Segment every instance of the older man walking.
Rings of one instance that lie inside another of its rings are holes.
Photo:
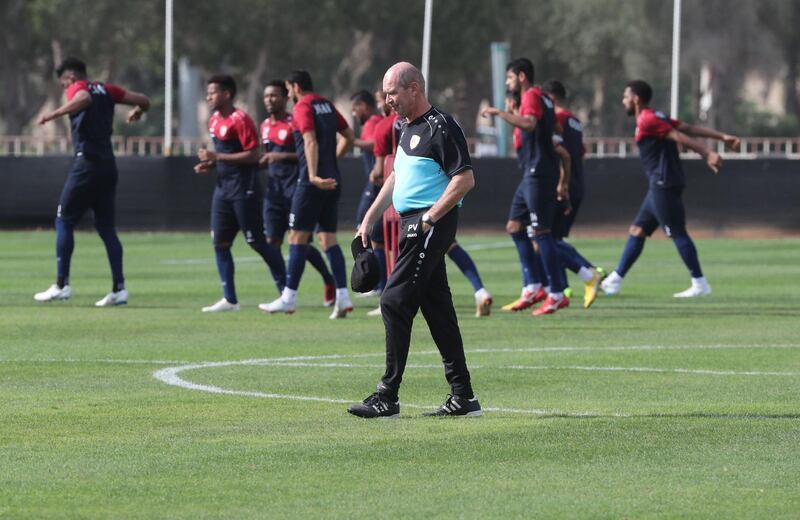
[[[382,80],[387,102],[398,114],[403,125],[394,165],[394,173],[386,181],[361,223],[358,233],[366,246],[370,229],[392,202],[401,217],[400,255],[381,297],[381,308],[386,334],[386,370],[374,393],[362,402],[348,407],[350,413],[363,418],[398,417],[400,412],[398,393],[408,356],[413,319],[420,308],[442,357],[451,393],[443,405],[424,415],[439,416],[480,416],[483,410],[473,392],[464,354],[463,344],[447,280],[444,257],[455,238],[461,199],[474,187],[474,176],[463,131],[452,117],[431,106],[425,94],[425,80],[419,70],[409,63],[401,62],[389,68]]]

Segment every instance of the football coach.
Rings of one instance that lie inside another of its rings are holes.
[[[366,214],[357,232],[366,247],[370,230],[392,203],[401,216],[399,254],[395,267],[381,296],[380,305],[385,327],[386,347],[386,369],[376,391],[361,403],[350,405],[348,412],[363,418],[398,417],[400,410],[398,394],[407,360],[414,317],[421,310],[442,357],[445,375],[452,391],[442,406],[423,415],[468,417],[482,415],[482,410],[472,388],[461,336],[446,273],[444,255],[456,236],[459,207],[463,198],[474,186],[475,182],[465,136],[457,122],[449,115],[432,106],[427,99],[424,76],[410,63],[400,62],[389,68],[382,80],[386,101],[398,114],[402,123],[402,133],[398,143],[393,173],[385,182],[375,201]]]

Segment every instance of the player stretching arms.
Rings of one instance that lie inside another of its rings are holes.
[[[597,291],[602,277],[601,273],[570,244],[565,239],[568,235],[577,215],[584,193],[583,164],[584,147],[582,139],[583,135],[583,128],[579,119],[565,107],[566,89],[561,82],[555,80],[547,83],[544,87],[544,91],[549,94],[555,105],[556,117],[562,129],[563,147],[569,152],[571,168],[569,179],[569,211],[565,211],[565,204],[560,202],[553,227],[553,235],[558,247],[562,264],[578,275],[584,282],[584,308],[589,308],[596,299]],[[562,266],[562,276],[567,279]]]
[[[691,275],[691,287],[673,295],[677,298],[687,298],[709,295],[712,289],[703,275],[695,246],[686,229],[684,208],[681,196],[685,185],[685,181],[679,155],[678,145],[684,146],[700,154],[715,174],[721,169],[722,159],[718,154],[708,150],[702,142],[689,136],[711,138],[721,141],[734,150],[739,149],[740,141],[738,137],[710,129],[686,124],[671,118],[649,107],[653,89],[644,81],[636,80],[629,82],[624,91],[622,102],[627,114],[636,116],[636,127],[635,136],[645,173],[649,179],[649,190],[630,229],[630,235],[617,267],[600,285],[609,296],[620,292],[622,280],[642,252],[646,238],[660,225],[672,240]]]
[[[227,75],[215,75],[208,80],[206,101],[213,112],[209,122],[209,130],[215,151],[201,149],[198,154],[200,161],[193,169],[197,174],[204,175],[216,166],[217,175],[211,208],[212,239],[215,251],[217,267],[223,289],[223,298],[214,304],[203,308],[203,312],[238,311],[240,307],[237,299],[234,282],[234,263],[230,248],[240,228],[249,246],[261,256],[269,267],[278,290],[282,290],[285,282],[285,264],[279,250],[267,244],[263,233],[262,210],[262,190],[258,175],[259,147],[257,130],[253,121],[245,112],[233,106],[237,88],[234,79]]]
[[[266,191],[265,189],[263,214],[265,234],[268,243],[279,250],[288,227],[292,199],[298,180],[297,158],[293,133],[291,115],[287,113],[288,91],[283,80],[273,80],[268,83],[264,91],[264,104],[269,116],[261,123],[261,136],[266,152],[260,157],[259,166],[268,170]],[[321,274],[324,284],[324,306],[334,305],[336,285],[320,252],[310,244],[307,250],[307,261]]]
[[[568,198],[568,181],[560,171],[559,158],[553,142],[553,134],[557,124],[553,104],[549,97],[533,85],[534,65],[526,58],[518,58],[507,65],[506,87],[512,92],[520,94],[521,100],[519,115],[492,107],[484,109],[483,115],[496,115],[511,125],[521,129],[521,160],[523,167],[523,178],[514,195],[506,228],[517,248],[523,273],[533,273],[535,269],[535,254],[524,226],[529,220],[533,230],[533,238],[538,245],[545,274],[549,282],[550,291],[541,306],[532,312],[535,316],[553,313],[569,305],[569,299],[563,294],[564,284],[560,270],[560,261],[557,246],[551,232],[558,198]],[[523,289],[522,299],[532,304],[543,295],[536,285]],[[564,168],[562,173],[569,174]]]
[[[72,57],[66,59],[56,68],[56,75],[66,94],[67,102],[55,110],[40,116],[38,123],[43,124],[69,114],[75,158],[60,198],[55,223],[56,233],[57,281],[48,289],[33,296],[38,301],[66,300],[72,295],[69,281],[71,256],[74,248],[74,226],[89,208],[93,211],[96,231],[104,242],[112,273],[112,291],[94,305],[99,307],[127,304],[128,294],[124,286],[123,265],[123,250],[115,229],[115,198],[118,175],[111,140],[114,109],[115,104],[132,105],[133,109],[128,112],[127,119],[128,123],[138,121],[151,104],[147,96],[139,93],[127,91],[118,86],[87,80],[86,64]]]
[[[321,244],[327,255],[337,287],[334,308],[330,319],[344,318],[353,308],[347,289],[345,259],[336,239],[338,220],[338,206],[341,190],[337,159],[347,151],[354,141],[354,134],[343,117],[330,101],[314,93],[312,79],[307,71],[298,70],[291,73],[285,83],[294,100],[293,124],[299,169],[299,182],[293,198],[289,224],[290,228],[289,239],[290,247],[286,287],[279,298],[270,303],[258,306],[261,310],[271,313],[279,312],[292,313],[296,310],[296,297],[305,264],[306,253],[312,232],[316,227]],[[337,145],[336,132],[343,135],[344,139]]]

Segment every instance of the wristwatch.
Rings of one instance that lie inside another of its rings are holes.
[[[428,213],[424,213],[421,219],[422,223],[428,224],[429,226],[433,226],[435,222],[434,221]]]

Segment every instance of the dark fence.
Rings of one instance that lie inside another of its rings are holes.
[[[684,197],[690,224],[720,230],[745,226],[769,227],[790,231],[800,231],[800,212],[797,208],[797,199],[800,194],[800,162],[780,159],[728,160],[720,175],[713,175],[700,160],[683,161],[689,183]],[[117,160],[120,176],[117,200],[117,222],[121,229],[173,230],[208,229],[209,210],[214,181],[213,176],[199,177],[192,172],[192,158],[122,157]],[[0,225],[4,228],[52,227],[59,195],[71,163],[71,156],[46,157],[0,157]],[[648,185],[637,159],[596,159],[585,161],[587,193],[581,211],[579,227],[627,225],[635,214]],[[475,190],[467,196],[461,216],[462,226],[503,229],[510,201],[520,177],[516,162],[510,159],[475,159],[474,164],[477,183]],[[341,229],[353,228],[356,207],[364,182],[360,160],[349,158],[342,161],[343,189],[340,211]],[[82,225],[91,225],[91,216],[85,216]]]

